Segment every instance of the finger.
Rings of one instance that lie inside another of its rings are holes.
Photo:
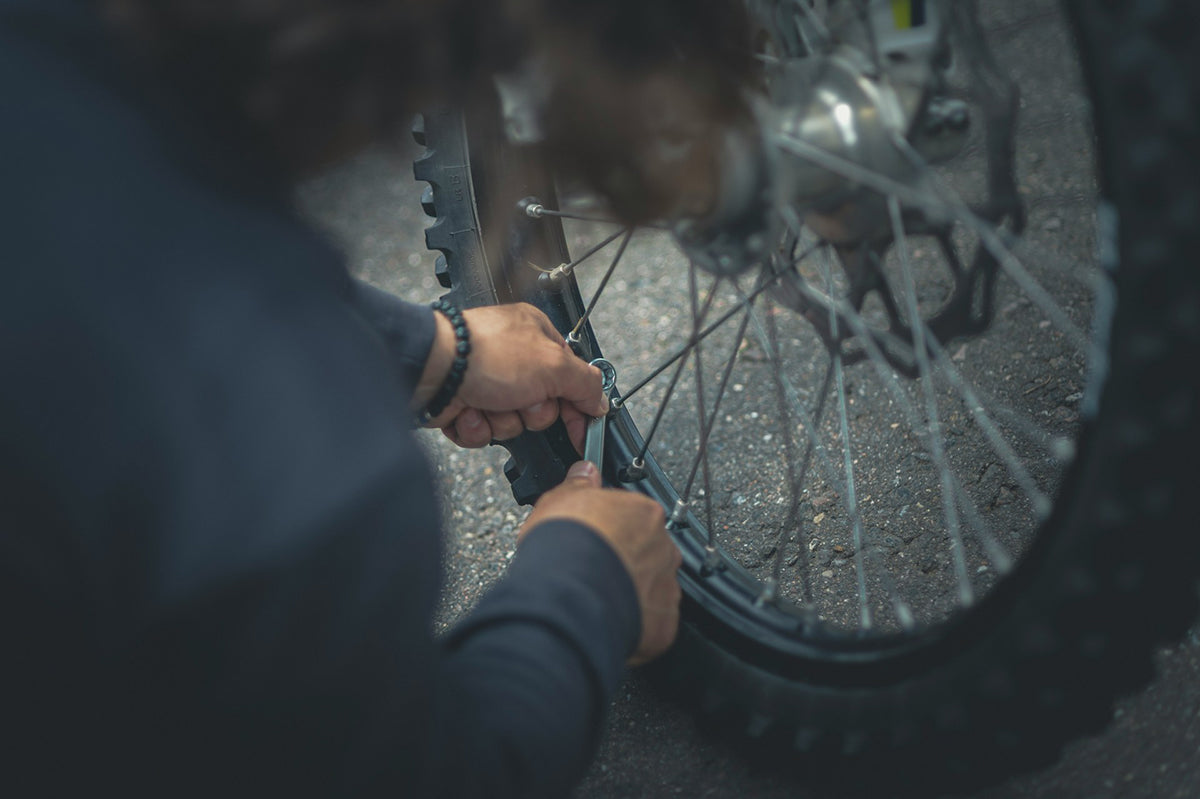
[[[425,426],[429,428],[438,428],[444,431],[453,426],[458,416],[466,407],[456,396],[442,412],[428,421]]]
[[[603,376],[599,369],[568,353],[564,355],[554,375],[558,396],[573,404],[581,411],[590,416],[601,416],[607,414],[609,407],[608,399],[603,390]]]
[[[678,634],[679,613],[677,608],[665,608],[643,607],[643,625],[644,633],[637,650],[627,662],[632,666],[639,666],[651,661],[663,654],[674,642]]]
[[[540,431],[550,427],[559,416],[559,403],[555,400],[547,400],[528,407],[519,411],[520,419],[523,423],[524,428],[533,431]]]
[[[480,448],[488,445],[493,438],[491,429],[483,413],[475,409],[466,409],[456,418],[454,425],[459,445],[466,448]]]
[[[457,446],[462,446],[461,440],[459,438],[456,429],[452,423],[441,428],[441,432],[446,438]]]
[[[584,488],[601,487],[601,476],[596,466],[589,461],[581,460],[574,463],[570,468],[562,485],[566,486]]]
[[[590,419],[570,403],[560,405],[561,417],[569,438],[576,451],[582,455],[584,450],[587,425]]]
[[[491,436],[493,440],[504,441],[514,438],[524,432],[525,428],[521,415],[513,411],[489,411],[484,414],[491,430]]]

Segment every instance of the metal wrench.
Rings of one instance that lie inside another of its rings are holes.
[[[607,416],[599,416],[590,420],[587,427],[585,440],[584,459],[594,464],[599,470],[603,470],[603,461]],[[610,362],[602,358],[597,358],[590,363],[600,369],[603,375],[603,392],[611,397],[611,393],[615,387],[616,377],[616,370]]]

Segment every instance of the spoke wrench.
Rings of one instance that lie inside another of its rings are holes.
[[[587,427],[585,440],[584,459],[594,464],[602,472],[607,416],[599,416],[590,420]],[[611,394],[615,387],[616,379],[616,370],[610,362],[602,358],[591,361],[591,365],[595,366],[601,370],[603,377],[603,392],[609,396],[611,409]]]

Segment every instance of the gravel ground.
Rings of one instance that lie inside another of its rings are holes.
[[[1144,692],[1119,704],[1112,725],[1100,736],[1072,744],[1056,767],[973,795],[977,799],[1087,797],[1192,798],[1200,792],[1200,626],[1182,644],[1159,654],[1159,678]],[[633,674],[616,697],[595,764],[575,794],[579,797],[841,797],[836,785],[812,786],[801,776],[753,767],[686,711],[659,698],[644,679]],[[301,203],[344,244],[354,268],[368,279],[413,300],[426,301],[442,293],[433,279],[433,255],[425,250],[421,231],[429,223],[418,204],[422,187],[411,179],[412,148],[368,152],[304,186]],[[446,530],[446,590],[436,623],[443,629],[464,613],[504,571],[525,511],[514,504],[501,468],[507,455],[501,450],[460,451],[434,433],[421,435],[439,469]],[[1092,235],[1085,199],[1092,189],[1080,162],[1088,157],[1080,135],[1063,131],[1062,121],[1079,108],[1077,93],[1040,91],[1041,106],[1055,112],[1041,117],[1036,103],[1022,115],[1022,192],[1042,198],[1030,205],[1030,233],[1039,250],[1066,264],[1090,255]],[[1065,433],[1074,421],[1079,399],[1079,364],[1062,360],[1035,311],[1014,298],[1000,301],[1001,324],[1029,334],[1020,347],[1001,355],[967,345],[953,356],[995,376],[995,388],[1034,397],[1035,409]],[[943,541],[900,534],[889,551],[890,563],[916,563],[914,586],[952,568]],[[621,307],[621,318],[596,322],[626,327],[633,340],[627,363],[647,355],[661,305],[650,300]],[[829,595],[844,592],[851,579],[850,554],[813,534],[813,568],[828,581]],[[1024,31],[1018,70],[1056,70],[1055,59],[1062,56],[1050,25]],[[754,436],[747,435],[760,420],[738,398],[754,393],[735,389],[725,413],[739,416],[739,437],[724,443],[755,466],[747,441],[770,443],[768,426]],[[652,269],[629,277],[642,297],[679,289],[663,282],[659,252],[651,242],[635,259]],[[887,439],[885,430],[874,446],[895,448],[897,482],[890,493],[879,492],[882,516],[900,511],[899,474],[918,471],[922,464],[907,458],[903,441]],[[998,499],[1013,488],[983,469],[971,490],[981,492],[1007,523],[1028,510]],[[744,545],[729,547],[748,569],[762,568],[771,556],[762,541],[748,537]],[[983,553],[973,553],[970,568],[986,587],[988,563]],[[736,486],[719,503],[731,519],[740,511]],[[878,401],[866,380],[858,398],[864,407]],[[803,510],[812,518],[823,509],[818,491]],[[1086,320],[1087,304],[1070,302],[1067,312]],[[747,506],[746,518],[763,517],[771,508]],[[583,226],[568,233],[583,239],[592,233]],[[780,483],[781,477],[764,466],[769,482]],[[690,434],[675,428],[671,434],[681,442]],[[749,375],[739,378],[753,388],[753,358]]]

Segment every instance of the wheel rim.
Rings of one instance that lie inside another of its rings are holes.
[[[908,199],[893,193],[885,211],[894,242],[882,255],[883,267],[901,285],[892,308],[867,302],[857,314],[844,302],[849,272],[798,226],[787,244],[813,257],[802,259],[803,280],[791,280],[791,299],[767,281],[788,269],[732,280],[689,269],[671,271],[659,250],[638,248],[644,239],[669,237],[662,231],[619,236],[574,272],[580,292],[572,302],[580,336],[594,328],[608,358],[618,365],[626,405],[612,417],[608,466],[613,476],[645,463],[645,478],[626,484],[663,502],[686,557],[684,581],[693,600],[728,627],[790,657],[851,662],[891,657],[942,637],[967,610],[985,605],[1049,522],[1050,500],[1064,484],[1105,364],[1102,353],[1084,334],[1094,302],[1071,283],[1105,285],[1088,264],[1072,264],[1066,275],[1048,269],[1033,245],[1068,225],[1090,239],[1087,213],[1078,207],[1051,217],[1034,211],[1040,230],[1015,245],[1008,238],[1025,224],[981,228],[962,211],[951,234],[932,238],[910,232],[903,218]],[[946,291],[947,253],[961,247],[991,254],[1000,273],[986,335],[953,339],[910,324],[915,380],[896,378],[897,365],[883,350],[890,338],[870,333],[915,315],[930,320],[928,296]],[[831,302],[841,304],[825,317],[825,339],[850,335],[862,355],[831,349],[795,311]],[[585,249],[614,230],[584,220],[565,220],[567,237]],[[652,324],[664,309],[683,312],[660,328]],[[1047,303],[1039,282],[1051,282],[1061,298]],[[970,178],[951,171],[938,177],[951,181]],[[660,286],[664,301],[641,289]],[[1096,329],[1104,329],[1102,292]],[[937,193],[943,207],[956,195]],[[679,343],[704,336],[696,348]],[[614,292],[627,299],[610,305]]]

